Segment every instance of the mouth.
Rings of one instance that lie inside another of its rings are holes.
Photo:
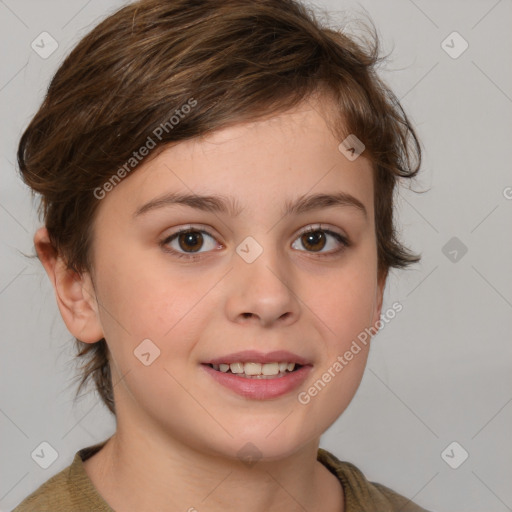
[[[259,363],[255,362],[239,362],[214,364],[210,363],[206,363],[205,365],[220,373],[229,374],[233,374],[239,377],[249,379],[258,379],[265,380],[285,377],[286,375],[300,370],[304,365],[291,362],[284,361],[280,362]]]
[[[304,384],[313,369],[312,361],[289,351],[281,350],[265,353],[253,350],[245,350],[205,361],[200,365],[214,382],[246,399],[259,400],[267,400],[276,399],[289,394]]]

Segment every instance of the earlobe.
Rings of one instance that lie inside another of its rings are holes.
[[[45,269],[54,288],[57,303],[62,317],[68,329],[75,337],[84,342],[93,343],[98,341],[104,337],[98,313],[98,308],[93,285],[89,274],[84,272],[80,274],[68,268],[65,262],[52,245],[46,228],[42,227],[35,232],[34,243],[40,261]]]

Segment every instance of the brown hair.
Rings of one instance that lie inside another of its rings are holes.
[[[200,136],[234,123],[253,120],[290,109],[320,90],[328,91],[335,100],[337,121],[335,129],[340,141],[349,134],[355,134],[366,146],[364,155],[374,163],[375,214],[379,275],[386,275],[390,267],[402,268],[421,259],[399,243],[393,221],[394,190],[399,178],[413,178],[420,168],[421,150],[415,133],[395,96],[376,74],[375,66],[381,59],[375,29],[364,26],[367,37],[359,43],[341,30],[323,26],[313,11],[293,0],[142,0],[126,6],[104,20],[82,39],[65,60],[52,79],[43,103],[21,138],[18,150],[18,163],[24,181],[41,196],[40,208],[53,245],[71,269],[79,273],[92,270],[90,258],[91,226],[99,203],[98,194],[117,172],[119,177],[128,174],[135,150],[146,145],[149,136],[155,145],[151,159],[167,144]],[[103,403],[115,414],[108,348],[104,339],[87,345],[76,338],[78,357],[89,355],[81,369],[81,380],[77,395],[89,378],[93,378]],[[196,103],[193,109],[180,111],[178,124],[170,121],[180,107],[189,103],[192,97]]]

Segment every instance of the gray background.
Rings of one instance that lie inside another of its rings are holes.
[[[403,241],[423,255],[423,261],[408,271],[393,272],[387,284],[385,310],[396,300],[403,304],[403,311],[374,339],[367,370],[353,403],[322,438],[322,446],[359,467],[371,481],[379,481],[434,511],[512,511],[512,371],[512,270],[512,174],[510,170],[512,131],[512,0],[433,1],[417,0],[365,0],[360,2],[325,0],[316,3],[331,12],[335,23],[346,13],[367,11],[379,29],[384,52],[394,51],[381,71],[415,124],[424,148],[424,166],[414,189],[429,191],[421,195],[402,187],[398,204]],[[0,432],[1,438],[0,509],[9,510],[44,481],[68,465],[77,450],[107,438],[116,425],[91,391],[73,406],[75,365],[72,339],[61,320],[49,281],[38,261],[22,256],[32,251],[32,235],[39,224],[31,196],[15,172],[15,152],[20,135],[41,102],[48,82],[72,46],[105,15],[126,2],[90,0],[0,0],[0,26],[2,33],[0,92],[2,119],[0,217],[1,241],[0,306],[2,315]],[[60,45],[51,56],[44,60],[30,46],[43,30],[49,32]],[[30,455],[44,440],[58,451],[58,459],[47,469],[40,468]],[[465,449],[470,457],[455,470],[440,455],[453,440],[460,444],[444,458],[455,465]],[[468,49],[455,59],[464,42],[457,36],[446,39],[455,30],[469,43]],[[443,247],[455,236],[458,246]]]

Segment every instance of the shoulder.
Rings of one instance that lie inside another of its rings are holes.
[[[334,474],[338,477],[343,488],[345,496],[345,500],[346,512],[353,512],[360,511],[363,505],[365,512],[429,512],[414,503],[409,499],[398,494],[384,485],[377,483],[368,481],[362,472],[354,465],[345,461],[341,461],[332,454],[326,450],[319,448],[318,453],[318,460],[323,464]]]
[[[104,442],[92,447],[84,448],[75,454],[72,464],[53,476],[23,500],[12,512],[65,512],[89,510],[95,510],[95,512],[113,512],[112,510],[99,494],[93,485],[84,469],[83,460],[103,446]]]
[[[69,478],[71,465],[66,468],[49,479],[22,501],[12,512],[27,512],[48,510],[61,511],[68,509],[71,501],[71,494]]]

